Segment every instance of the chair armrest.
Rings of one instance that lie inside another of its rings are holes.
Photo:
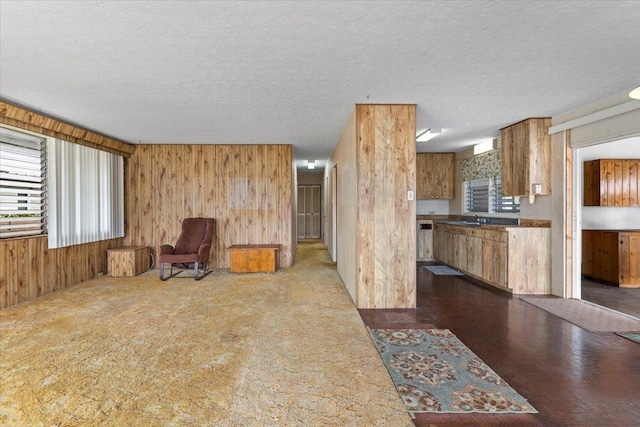
[[[160,255],[163,255],[174,254],[175,250],[173,246],[169,245],[161,245],[160,248]]]
[[[211,244],[204,244],[199,247],[198,252],[198,257],[200,261],[200,262],[204,262],[206,263],[208,262]]]

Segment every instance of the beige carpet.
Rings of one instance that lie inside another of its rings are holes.
[[[572,323],[582,328],[592,332],[614,332],[635,331],[640,330],[640,320],[588,302],[576,299],[572,299],[541,297],[521,297],[522,300]]]
[[[161,283],[155,271],[133,278],[100,278],[31,302],[0,311],[0,425],[17,426],[82,426],[89,425],[138,426],[287,426],[292,425],[409,426],[413,425],[384,366],[324,247],[318,243],[301,243],[298,248],[295,267],[270,274],[235,275],[219,270],[200,281],[176,278]]]

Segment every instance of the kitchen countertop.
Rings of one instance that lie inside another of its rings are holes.
[[[521,219],[519,224],[481,224],[469,222],[462,222],[459,215],[455,219],[447,216],[443,216],[440,218],[434,218],[434,222],[439,222],[448,225],[461,227],[486,229],[501,230],[512,228],[551,228],[551,221],[545,220],[533,220]]]

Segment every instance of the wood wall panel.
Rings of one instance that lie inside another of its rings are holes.
[[[128,206],[125,216],[129,225],[124,243],[131,246],[150,245],[156,254],[161,244],[175,244],[180,233],[182,220],[189,216],[215,217],[215,231],[210,261],[212,268],[229,268],[230,259],[227,247],[236,244],[280,244],[282,249],[279,253],[279,266],[288,267],[292,266],[295,241],[291,235],[294,210],[292,184],[292,170],[293,154],[291,145],[141,145],[127,163],[127,198],[135,202]],[[136,170],[139,174],[138,178],[133,177]]]
[[[337,270],[347,289],[353,301],[357,305],[358,298],[356,285],[357,265],[357,222],[358,218],[356,201],[358,198],[356,152],[356,114],[354,110],[349,118],[341,135],[329,159],[325,172],[331,177],[335,166],[335,182],[331,181],[328,191],[333,191],[333,187],[336,187],[336,194],[329,193],[326,199],[334,201],[336,206],[331,206],[331,214],[336,211],[336,218],[332,218],[329,222],[332,227],[335,220],[336,234],[334,242],[333,230],[324,234],[327,246],[331,250],[335,249],[332,255],[337,261]]]
[[[356,110],[357,136],[356,142],[357,164],[357,304],[358,308],[414,308],[416,303],[415,274],[416,251],[415,246],[415,201],[407,201],[407,190],[415,190],[415,105],[357,105]]]
[[[0,123],[20,128],[48,136],[61,139],[82,145],[101,150],[128,157],[135,151],[136,147],[126,142],[122,141],[103,135],[82,128],[9,103],[0,100]]]
[[[583,201],[584,206],[608,206],[619,207],[638,206],[638,169],[640,165],[640,159],[598,159],[584,162],[583,173],[584,188]]]
[[[122,246],[123,239],[119,238],[49,250],[47,236],[42,237],[6,240],[0,241],[0,309],[34,299],[96,277],[100,273],[106,273],[106,250]]]

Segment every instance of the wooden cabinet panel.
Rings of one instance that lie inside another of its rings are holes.
[[[428,199],[455,199],[455,183],[454,179],[455,165],[455,153],[418,153],[416,156],[416,198],[421,200]]]
[[[150,247],[121,247],[107,250],[107,275],[114,277],[131,277],[136,276],[145,272],[151,267],[150,258]]]
[[[432,226],[434,221],[428,220],[418,220],[416,226],[417,240],[416,244],[417,252],[417,261],[432,261],[434,256],[433,250],[434,246],[434,232]],[[423,224],[430,228],[424,229],[420,228]]]
[[[584,188],[583,195],[583,206],[605,206],[616,207],[639,206],[640,190],[638,171],[640,167],[640,159],[598,159],[584,162],[583,175]]]
[[[616,284],[622,287],[640,287],[640,231],[582,230],[582,275]]]
[[[230,255],[230,272],[235,273],[270,272],[275,272],[277,268],[277,262],[276,251],[280,250],[280,245],[233,245],[229,247]]]
[[[551,122],[551,118],[530,118],[501,130],[502,150],[502,193],[506,196],[551,195],[551,140],[548,130]],[[538,184],[542,187],[538,193],[533,192],[532,184]]]

